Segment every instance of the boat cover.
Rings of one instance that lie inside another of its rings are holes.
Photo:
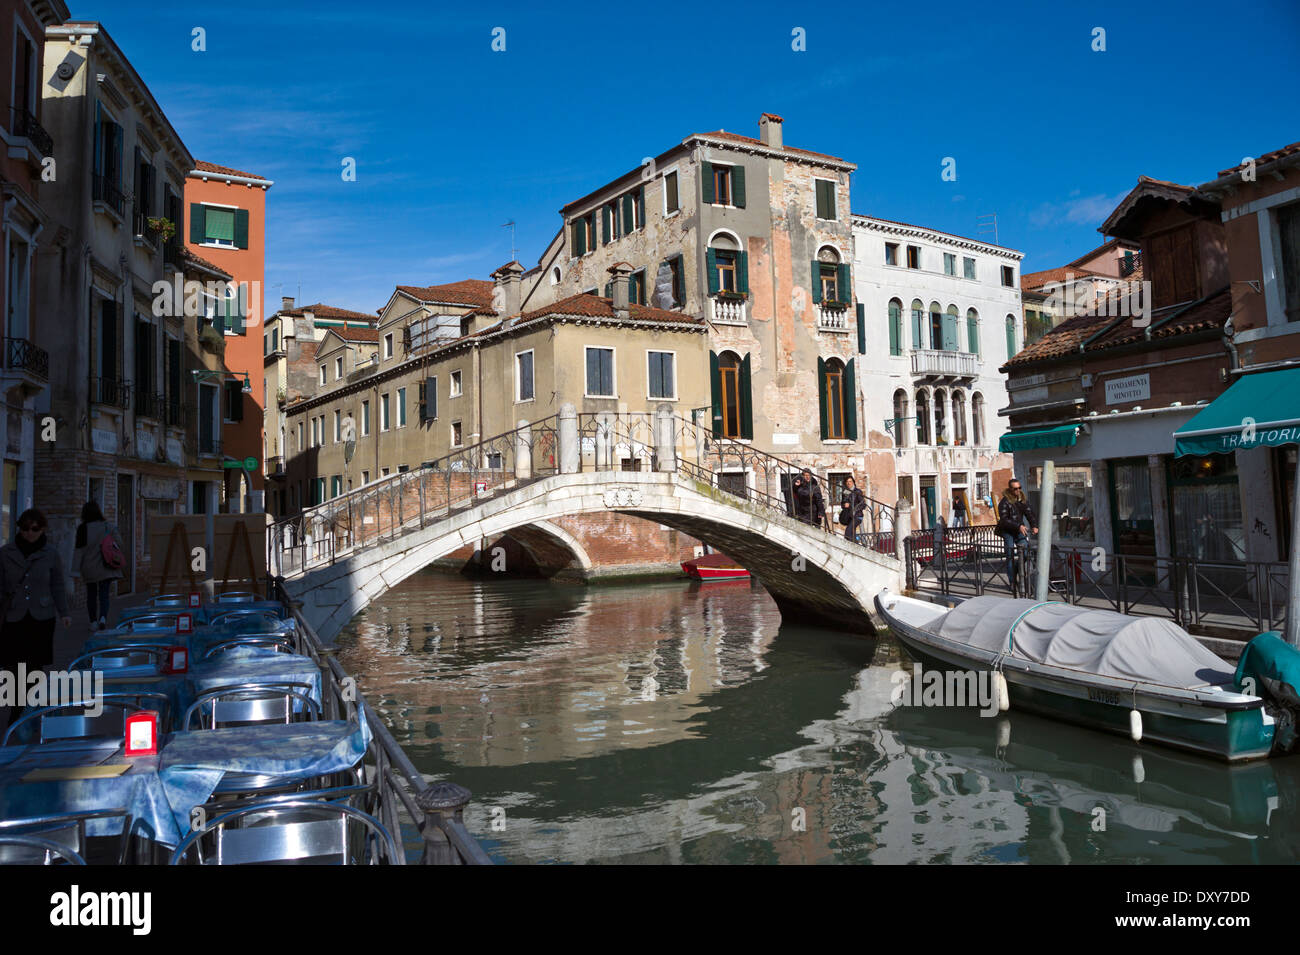
[[[967,599],[930,626],[933,631],[946,638],[992,652],[1009,650],[1009,655],[1050,666],[1061,667],[1126,680],[1191,689],[1233,683],[1233,674],[1228,664],[1171,621],[1150,617],[1138,617],[1061,603],[1042,603],[1032,600],[986,596]]]

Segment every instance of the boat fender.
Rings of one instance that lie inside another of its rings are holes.
[[[1130,724],[1130,734],[1134,742],[1140,742],[1143,734],[1142,718],[1139,710],[1135,708],[1130,710],[1129,718]]]
[[[1011,723],[1009,719],[1000,719],[997,725],[997,747],[999,750],[1004,749],[1009,745],[1011,736]]]
[[[1143,759],[1141,754],[1135,753],[1132,758],[1132,769],[1134,781],[1139,784],[1145,782],[1145,771]]]
[[[998,704],[998,708],[1000,712],[1008,712],[1010,704],[1009,697],[1009,692],[1006,679],[1002,672],[999,670],[993,672],[994,689]]]

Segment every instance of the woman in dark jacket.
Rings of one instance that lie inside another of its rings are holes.
[[[853,477],[849,475],[846,479],[841,499],[841,516],[845,525],[845,539],[856,542],[860,531],[866,507],[866,500],[863,491],[857,487]]]
[[[102,547],[104,539],[111,536],[117,544],[119,550],[124,550],[118,529],[106,521],[98,504],[92,500],[83,505],[81,523],[77,526],[72,570],[73,576],[80,576],[85,583],[88,614],[92,629],[105,629],[110,608],[111,583],[123,577],[122,571],[108,566],[104,561]]]
[[[1027,532],[1038,533],[1036,518],[1026,496],[1022,490],[1020,481],[1012,478],[998,503],[996,532],[1003,537],[1006,561],[1008,582],[1014,589],[1016,580],[1015,550],[1027,544]]]
[[[64,628],[70,627],[71,621],[68,615],[68,590],[63,566],[56,549],[47,539],[45,517],[39,510],[29,509],[19,516],[16,540],[0,548],[0,595],[4,609],[4,629],[0,639],[0,657],[6,670],[14,672],[21,661],[29,671],[46,666],[53,661],[53,636],[57,614]]]

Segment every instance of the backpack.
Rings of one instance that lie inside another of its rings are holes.
[[[124,567],[126,559],[115,538],[114,530],[110,527],[106,528],[105,536],[101,539],[100,550],[101,556],[106,567],[111,570],[118,570]]]

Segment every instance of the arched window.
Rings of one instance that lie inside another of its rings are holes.
[[[985,445],[984,414],[984,400],[982,395],[976,391],[971,400],[972,412],[972,424],[973,444],[978,447]]]
[[[950,444],[947,417],[947,393],[942,389],[936,389],[933,394],[934,410],[934,431],[936,444]]]
[[[966,402],[964,392],[954,389],[952,396],[953,438],[953,443],[957,445],[967,445],[967,437]]]
[[[943,348],[942,315],[942,308],[938,302],[932,302],[930,306],[929,325],[929,346],[933,351]]]
[[[968,352],[978,355],[980,350],[979,345],[979,317],[976,309],[970,308],[967,312],[967,330]]]
[[[912,319],[912,349],[924,349],[924,306],[921,300],[915,299],[911,305]]]
[[[918,389],[915,396],[917,444],[922,446],[931,444],[930,433],[930,416],[929,401],[927,393],[924,389]]]
[[[837,358],[831,358],[824,363],[823,378],[826,412],[826,438],[834,440],[847,438],[847,410],[845,368],[844,363]]]
[[[742,363],[740,357],[733,352],[725,351],[718,356],[718,364],[720,391],[721,437],[737,439],[741,437],[741,381]]]
[[[1016,334],[1016,323],[1014,314],[1008,314],[1005,319],[1007,354],[1008,360],[1015,355],[1017,351],[1016,344],[1017,339]]]
[[[708,289],[710,295],[721,293],[740,294],[748,294],[747,267],[747,256],[741,249],[739,243],[729,232],[719,232],[712,237],[706,252]]]
[[[902,302],[897,299],[891,299],[888,304],[889,342],[891,356],[897,356],[902,354],[903,331],[902,326]]]
[[[899,389],[894,392],[893,405],[894,422],[893,429],[893,439],[896,447],[906,447],[908,443],[908,426],[910,422],[904,419],[909,418],[907,396],[905,391]]]
[[[552,271],[550,281],[552,285],[559,284],[562,278],[560,267],[555,267]]]

